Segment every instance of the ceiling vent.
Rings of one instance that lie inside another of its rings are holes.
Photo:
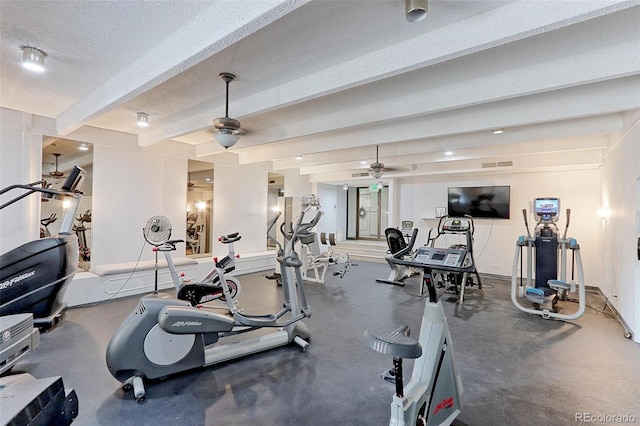
[[[482,163],[482,168],[484,169],[488,168],[503,167],[508,167],[513,166],[513,161],[510,160],[508,161],[490,162]]]
[[[357,173],[353,173],[352,176],[353,178],[360,177],[367,177],[369,176],[369,172],[361,172]]]

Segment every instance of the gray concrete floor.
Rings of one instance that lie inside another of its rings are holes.
[[[381,332],[408,324],[417,336],[425,300],[418,297],[418,277],[407,278],[404,288],[374,282],[389,275],[387,264],[358,262],[342,280],[329,274],[326,285],[305,284],[313,315],[304,321],[312,331],[311,347],[304,353],[296,346],[287,346],[217,366],[196,370],[147,384],[147,399],[138,405],[130,392],[125,394],[105,366],[105,350],[112,333],[138,302],[134,297],[97,305],[70,309],[60,326],[42,335],[40,347],[13,370],[27,372],[36,377],[62,376],[67,387],[76,389],[80,404],[79,425],[332,425],[388,425],[389,407],[394,388],[380,378],[380,373],[391,366],[391,359],[367,348],[362,337],[366,329]],[[485,278],[483,291],[468,291],[464,305],[455,304],[455,296],[443,294],[442,299],[452,335],[458,369],[464,386],[464,405],[457,425],[574,425],[577,417],[631,415],[640,424],[640,347],[624,337],[624,329],[609,313],[600,311],[605,302],[597,294],[589,293],[589,307],[584,317],[572,322],[547,320],[518,311],[510,301],[508,281]],[[279,286],[264,277],[268,272],[239,276],[243,287],[239,302],[250,313],[267,313],[280,305]],[[410,377],[412,362],[405,362],[405,379]]]

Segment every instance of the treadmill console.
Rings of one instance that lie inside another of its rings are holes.
[[[419,263],[425,266],[434,268],[443,267],[447,267],[462,268],[465,260],[467,251],[463,249],[449,248],[439,248],[423,246],[418,249],[413,260],[414,262]]]
[[[442,226],[443,231],[448,232],[467,232],[470,228],[470,223],[468,219],[460,218],[449,218],[445,220]]]

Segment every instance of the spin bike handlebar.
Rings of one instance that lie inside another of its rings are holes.
[[[237,241],[241,239],[241,237],[238,232],[233,233],[225,236],[226,235],[224,235],[218,238],[218,241],[224,244],[229,244]]]

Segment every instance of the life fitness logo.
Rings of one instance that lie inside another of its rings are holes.
[[[0,284],[0,290],[3,290],[8,288],[19,282],[31,277],[35,276],[35,269],[34,271],[28,272],[21,275],[15,276],[12,278],[8,280],[1,283]]]
[[[452,408],[453,406],[453,397],[443,399],[440,403],[437,404],[433,413],[433,415],[435,415],[439,412],[444,409]]]

